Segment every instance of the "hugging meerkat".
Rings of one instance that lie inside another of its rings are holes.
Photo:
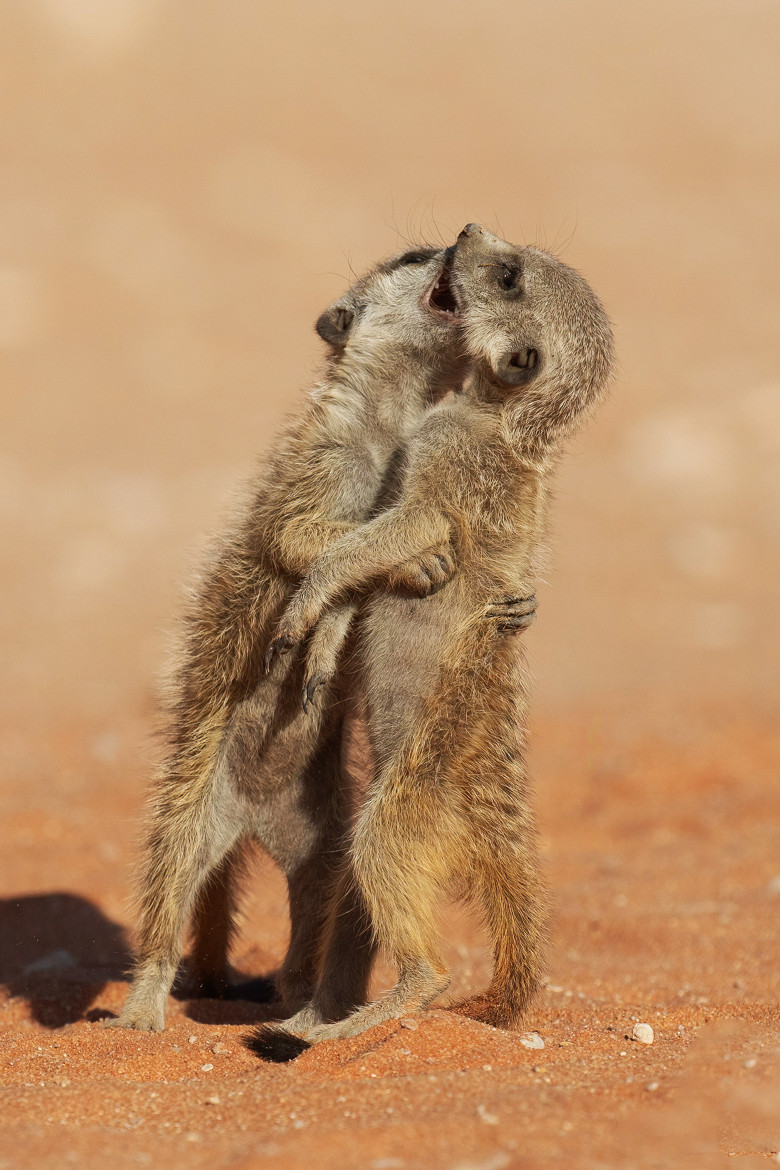
[[[514,247],[472,223],[459,236],[450,276],[472,369],[462,394],[428,411],[407,447],[405,479],[397,503],[362,527],[339,539],[312,566],[280,622],[272,648],[282,651],[297,644],[333,604],[428,547],[452,542],[456,561],[455,575],[441,591],[421,604],[374,592],[364,608],[357,646],[358,672],[367,697],[368,723],[377,770],[354,832],[344,884],[362,901],[375,937],[398,965],[398,984],[386,996],[342,1020],[333,1013],[329,985],[343,979],[350,960],[349,939],[334,916],[329,947],[313,1002],[278,1029],[261,1029],[253,1042],[259,1052],[295,1051],[290,1032],[308,1043],[357,1034],[377,1023],[425,1006],[449,984],[433,913],[439,891],[453,887],[481,908],[494,948],[494,973],[486,995],[471,1003],[469,1013],[494,1025],[512,1026],[527,1006],[540,980],[546,915],[524,757],[527,696],[522,658],[513,643],[497,637],[482,619],[489,601],[513,582],[532,592],[550,492],[551,475],[565,440],[606,391],[613,362],[612,334],[605,312],[583,277],[538,249]]]
[[[183,642],[169,697],[168,754],[153,792],[150,824],[140,872],[138,948],[133,983],[121,1016],[110,1025],[150,1030],[163,1029],[166,1000],[180,960],[182,933],[190,916],[194,922],[193,969],[203,994],[224,992],[238,876],[248,843],[257,840],[279,865],[288,881],[291,922],[290,948],[276,981],[288,1012],[310,999],[331,878],[343,852],[349,816],[349,793],[341,775],[341,741],[345,707],[336,685],[327,685],[321,702],[306,718],[301,709],[303,662],[281,663],[266,677],[261,656],[279,617],[303,573],[328,545],[373,515],[398,449],[434,401],[457,375],[456,313],[442,276],[448,259],[443,252],[420,248],[378,265],[318,319],[318,332],[334,349],[326,375],[300,417],[287,428],[253,485],[248,506],[232,530],[220,537],[186,614]],[[432,545],[410,564],[396,567],[382,584],[421,595],[443,584],[451,570],[451,552],[447,546]],[[501,627],[527,624],[533,603],[497,607],[493,620]],[[350,1000],[362,1003],[366,973],[356,969]],[[348,608],[338,617],[343,630],[351,614]]]

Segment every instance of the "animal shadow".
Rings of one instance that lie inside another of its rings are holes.
[[[107,983],[125,978],[132,961],[123,929],[109,919],[92,903],[83,897],[65,891],[0,899],[0,982],[11,996],[27,999],[34,1019],[45,1027],[54,1029],[81,1019]]]

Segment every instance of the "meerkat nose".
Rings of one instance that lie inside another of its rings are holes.
[[[469,223],[464,228],[459,235],[459,239],[478,236],[484,233],[484,230],[480,224],[474,223]]]

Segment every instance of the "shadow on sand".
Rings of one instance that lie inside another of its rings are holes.
[[[64,891],[0,899],[0,982],[11,996],[26,998],[33,1018],[45,1027],[57,1028],[82,1018],[92,1002],[107,983],[125,978],[131,959],[124,931],[85,898]]]
[[[123,927],[107,918],[90,900],[64,891],[0,899],[0,983],[11,997],[25,998],[35,1021],[47,1028],[58,1028],[84,1018],[97,1019],[112,1015],[107,1011],[90,1008],[107,983],[126,980],[133,961]],[[271,1005],[274,995],[273,976],[248,977],[237,972],[226,999],[198,998],[183,967],[173,993],[176,999],[187,1002],[186,1014],[190,1019],[211,1025],[263,1023],[278,1016]]]

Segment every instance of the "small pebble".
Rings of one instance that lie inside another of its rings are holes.
[[[519,1038],[522,1045],[527,1048],[532,1049],[545,1049],[545,1043],[541,1036],[536,1032],[522,1033]]]
[[[644,1086],[648,1092],[655,1092],[660,1087],[659,1082],[654,1081],[649,1083]]]
[[[650,1045],[654,1043],[654,1032],[652,1027],[646,1023],[638,1023],[633,1026],[632,1035],[633,1039],[643,1044]]]
[[[191,1044],[195,1044],[197,1041],[197,1037],[194,1035],[190,1035],[188,1038],[188,1042]]]
[[[483,1104],[479,1104],[477,1107],[477,1114],[484,1123],[491,1125],[498,1125],[500,1119],[494,1114],[489,1112]]]
[[[211,1048],[212,1053],[219,1055],[224,1054],[230,1054],[230,1049],[223,1044],[218,1042]]]
[[[408,1029],[413,1031],[418,1029],[419,1025],[418,1021],[411,1018],[401,1019],[401,1027]]]
[[[205,1104],[212,1105],[217,1105],[221,1102],[218,1096],[211,1096],[205,1100]]]
[[[754,1057],[745,1061],[743,1067],[747,1069],[752,1069],[757,1065],[757,1061]]]
[[[201,1070],[205,1072],[213,1071],[214,1066],[210,1063],[206,1063],[201,1066]]]

